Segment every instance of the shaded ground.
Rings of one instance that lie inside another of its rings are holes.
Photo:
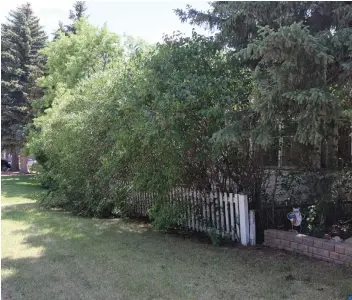
[[[194,240],[176,237],[156,232],[144,225],[119,219],[107,220],[86,219],[72,216],[67,213],[56,211],[50,212],[42,210],[28,197],[39,190],[32,177],[2,177],[2,299],[133,299],[346,299],[348,294],[352,294],[352,269],[303,257],[263,249],[261,250],[215,247],[201,244]]]
[[[1,171],[1,176],[30,176],[33,174],[24,174],[19,172],[5,171]]]

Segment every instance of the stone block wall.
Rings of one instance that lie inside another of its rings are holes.
[[[281,230],[269,229],[264,232],[265,236],[264,241],[264,245],[270,247],[300,253],[321,260],[352,266],[352,244],[337,243],[323,239]]]

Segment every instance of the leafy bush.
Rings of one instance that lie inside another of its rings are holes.
[[[261,140],[266,139],[266,144],[270,144],[280,132],[273,128],[279,120],[273,119],[267,110],[267,106],[259,101],[252,101],[256,91],[252,83],[251,71],[242,65],[239,57],[223,50],[223,45],[212,38],[200,36],[194,32],[190,39],[178,34],[166,37],[163,43],[150,47],[138,41],[122,46],[117,36],[108,32],[106,28],[96,28],[88,24],[86,20],[79,20],[76,34],[61,37],[47,46],[43,51],[47,56],[47,75],[40,79],[39,83],[45,90],[44,97],[34,105],[38,113],[29,140],[29,149],[40,165],[38,177],[42,183],[50,192],[43,204],[62,207],[78,215],[104,217],[128,213],[129,209],[126,205],[127,191],[118,183],[122,181],[131,183],[136,189],[153,191],[161,195],[181,184],[202,189],[215,182],[221,190],[231,190],[244,192],[250,195],[252,205],[258,208],[263,195],[265,174],[262,159],[255,154]],[[328,179],[318,172],[307,172],[300,177],[288,175],[281,184],[294,202],[299,202],[304,192],[297,187],[304,182],[308,191],[308,199],[317,202],[311,212],[312,225],[326,220],[331,202]],[[177,208],[161,197],[158,202],[149,212],[155,226],[161,229],[176,224],[182,215],[182,208]],[[257,108],[265,105],[266,117],[267,128],[262,128],[261,112]],[[303,33],[307,30],[298,25],[297,30]],[[342,188],[337,185],[336,190],[339,196]]]
[[[180,203],[174,203],[173,205],[169,202],[164,200],[162,196],[160,196],[156,204],[151,207],[148,211],[148,215],[152,221],[152,225],[156,228],[166,230],[173,227],[178,227],[180,223],[184,221],[185,207]]]
[[[238,103],[247,101],[248,92],[246,88],[250,81],[248,70],[242,69],[228,59],[220,46],[211,39],[194,34],[191,38],[185,38],[180,35],[165,38],[165,42],[152,49],[139,42],[139,47],[125,50],[118,42],[118,38],[104,30],[99,30],[80,20],[77,26],[77,35],[62,36],[43,50],[48,57],[48,75],[39,81],[47,90],[42,100],[38,102],[40,114],[35,120],[28,146],[41,167],[39,177],[42,184],[50,190],[46,204],[58,205],[78,215],[102,217],[109,217],[118,211],[129,210],[120,206],[127,194],[116,183],[120,181],[130,182],[137,189],[153,191],[162,195],[174,187],[185,182],[190,186],[204,187],[211,180],[209,173],[218,174],[222,161],[214,156],[212,136],[224,125],[226,111],[233,108],[233,99]],[[180,217],[180,210],[160,200],[150,211],[156,227],[165,227],[178,221]],[[106,64],[91,57],[93,53],[107,59]],[[81,63],[91,58],[89,64],[81,68]]]
[[[352,201],[352,171],[347,169],[345,169],[336,176],[336,178],[333,183],[331,188],[332,190],[332,199],[335,203],[339,205],[343,205],[343,203],[348,201]]]
[[[67,202],[67,198],[66,200],[63,196],[61,196],[54,192],[50,191],[47,192],[40,195],[38,195],[37,202],[43,207],[47,209],[64,209]]]
[[[307,171],[305,172],[289,172],[282,177],[279,196],[286,196],[289,200],[289,204],[301,206],[301,211],[306,217],[302,225],[303,232],[318,237],[323,237],[326,232],[331,232],[332,228],[338,226],[342,221],[352,218],[352,212],[347,206],[352,197],[351,193],[352,187],[352,176],[349,168],[342,171],[328,172]]]

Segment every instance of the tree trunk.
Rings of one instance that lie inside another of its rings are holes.
[[[28,168],[28,158],[26,156],[22,155],[20,155],[20,171],[21,173],[25,173],[25,174],[29,173]]]
[[[18,152],[16,151],[14,151],[11,153],[12,157],[11,168],[10,170],[14,172],[20,171],[19,170],[19,163]]]

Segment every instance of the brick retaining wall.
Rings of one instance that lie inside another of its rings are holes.
[[[264,245],[269,247],[291,251],[295,251],[302,254],[322,260],[352,266],[352,244],[337,243],[323,239],[281,230],[269,229],[264,232],[265,236],[264,241]]]

